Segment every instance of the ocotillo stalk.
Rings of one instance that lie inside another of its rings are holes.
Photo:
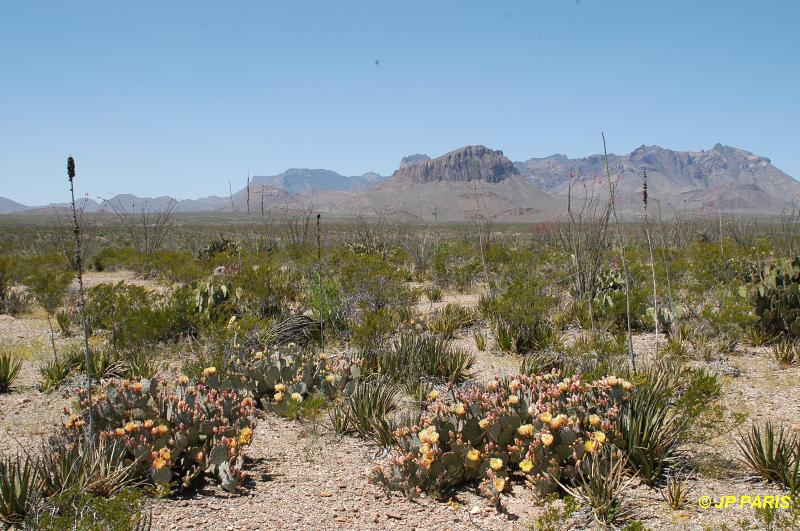
[[[656,357],[658,357],[659,349],[659,318],[658,309],[657,290],[656,275],[652,242],[647,211],[648,199],[647,175],[645,169],[643,172],[643,203],[645,227],[648,245],[652,275],[653,291],[654,317],[655,339],[655,345]]]
[[[636,370],[636,357],[632,340],[632,333],[630,303],[630,284],[625,253],[625,249],[619,219],[617,215],[615,204],[615,185],[611,180],[606,143],[604,133],[601,133],[604,147],[604,158],[607,180],[609,188],[611,207],[617,230],[618,241],[625,280],[626,309],[627,327],[627,341],[633,370]]]
[[[78,281],[79,295],[78,308],[81,316],[84,341],[84,360],[86,369],[88,402],[87,407],[89,413],[88,417],[88,428],[86,436],[87,442],[87,447],[91,448],[94,442],[93,433],[92,379],[91,368],[91,359],[88,340],[88,323],[85,308],[85,294],[82,273],[82,242],[80,226],[78,219],[74,190],[74,180],[76,175],[74,158],[70,156],[67,162],[67,170],[70,187],[73,224],[73,232],[75,239],[75,267]]]

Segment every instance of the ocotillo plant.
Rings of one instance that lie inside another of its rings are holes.
[[[92,397],[91,355],[90,357],[89,343],[88,322],[85,310],[85,294],[82,274],[83,270],[82,254],[81,250],[82,246],[82,240],[75,199],[74,186],[74,182],[76,174],[75,167],[75,162],[72,156],[69,156],[67,162],[67,172],[70,185],[73,228],[73,232],[75,240],[75,258],[74,262],[78,281],[79,294],[78,307],[81,318],[84,341],[84,360],[86,369],[87,383],[86,391],[88,396]],[[87,441],[87,445],[91,448],[94,441],[94,435],[92,419],[93,415],[91,410],[92,406],[91,400],[88,401],[89,415],[88,429],[86,433]]]
[[[615,205],[615,183],[612,183],[608,161],[608,155],[604,133],[601,133],[604,147],[604,158],[607,180],[609,188],[611,209],[615,222],[623,270],[625,278],[626,311],[627,325],[627,338],[629,353],[631,357],[632,368],[636,370],[636,358],[632,340],[631,314],[630,307],[630,282],[625,253],[625,248],[620,224]]]

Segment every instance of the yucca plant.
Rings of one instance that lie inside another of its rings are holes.
[[[393,440],[391,432],[395,429],[388,417],[395,411],[399,389],[398,385],[388,378],[369,378],[358,383],[355,387],[352,394],[347,398],[347,414],[351,426],[359,436],[371,438],[383,445],[389,445]]]
[[[770,482],[777,483],[793,490],[800,487],[800,439],[795,435],[785,431],[783,427],[777,428],[768,420],[761,429],[758,425],[753,425],[748,433],[740,435],[737,444],[740,450],[743,463],[753,470],[757,475]]]
[[[62,440],[53,442],[45,446],[37,464],[38,474],[41,479],[44,492],[49,495],[80,496],[89,493],[100,496],[109,497],[136,483],[137,479],[135,473],[139,463],[125,460],[126,454],[124,446],[115,441],[110,442],[106,439],[101,439],[90,449],[83,440],[77,438],[74,442]]]
[[[618,424],[621,437],[619,446],[625,453],[631,468],[635,470],[644,483],[651,484],[661,479],[666,469],[674,464],[679,454],[679,447],[683,440],[688,420],[675,414],[671,402],[672,396],[680,387],[680,370],[671,365],[655,365],[639,373],[640,382],[637,382],[631,399],[623,405]]]
[[[57,311],[55,315],[56,321],[63,336],[66,337],[71,337],[71,332],[70,328],[72,320],[71,316],[68,312],[64,311]]]
[[[30,508],[31,502],[38,493],[39,479],[34,461],[26,456],[17,455],[0,457],[0,520],[7,524],[16,524],[22,521]]]
[[[45,362],[39,369],[42,379],[40,386],[41,392],[48,392],[58,387],[70,374],[75,367],[73,361],[65,356],[58,359]]]
[[[476,345],[476,347],[479,351],[484,352],[487,347],[487,343],[488,339],[486,333],[481,331],[476,331],[473,335],[474,340]]]
[[[8,392],[11,385],[18,375],[21,367],[21,363],[19,360],[15,360],[9,353],[5,354],[0,354],[0,393]]]
[[[671,508],[677,510],[684,506],[688,498],[688,494],[693,490],[693,486],[688,483],[688,475],[675,474],[668,476],[665,488],[661,493],[662,496]]]
[[[772,348],[773,356],[782,370],[800,364],[800,349],[798,346],[798,342],[784,339],[776,343]]]
[[[551,351],[542,351],[529,354],[523,357],[520,363],[520,373],[530,376],[552,371],[554,369],[559,369],[564,361],[562,356],[555,352]]]
[[[443,290],[440,288],[435,286],[431,286],[424,291],[430,303],[435,303],[441,301],[443,297]]]
[[[601,450],[582,461],[578,471],[578,475],[574,486],[565,486],[559,482],[564,490],[589,508],[594,520],[602,526],[612,526],[621,522],[630,517],[632,512],[630,505],[626,502],[625,495],[634,478],[625,476],[627,465],[625,456],[611,446],[605,446]]]
[[[471,324],[474,320],[474,313],[470,310],[454,304],[447,304],[431,321],[429,326],[430,330],[446,339],[451,339],[457,331]]]
[[[515,339],[513,335],[512,327],[500,319],[495,319],[492,323],[492,329],[496,343],[499,349],[505,352],[513,352],[515,345]]]

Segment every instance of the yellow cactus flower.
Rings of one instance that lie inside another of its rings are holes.
[[[286,385],[282,383],[277,383],[274,388],[276,392],[280,392],[281,393],[286,391]]]
[[[514,392],[516,392],[520,386],[520,382],[518,380],[514,380],[512,381],[511,381],[509,386],[511,391]]]
[[[160,457],[157,457],[153,462],[153,466],[156,470],[160,470],[164,468],[167,464],[165,460]]]
[[[524,459],[524,460],[520,462],[519,467],[523,472],[527,473],[531,471],[533,467],[533,462],[529,459]]]
[[[427,397],[429,401],[433,401],[437,399],[439,396],[439,391],[435,390],[433,390],[428,393]]]
[[[328,355],[326,353],[322,352],[319,355],[319,360],[324,361],[328,359]]]
[[[511,405],[516,405],[519,401],[519,396],[514,394],[511,394],[508,399],[508,403]]]
[[[239,441],[243,445],[249,445],[252,439],[252,435],[253,431],[250,427],[244,427],[241,431]]]
[[[132,422],[128,422],[125,426],[124,428],[127,433],[131,433],[137,429],[137,427],[136,423]]]
[[[284,396],[283,392],[276,392],[274,395],[274,399],[276,402],[280,402],[282,401]]]
[[[560,428],[566,424],[567,419],[565,415],[560,414],[554,418],[550,421],[550,425],[551,429],[555,430]]]
[[[495,470],[499,470],[503,467],[503,463],[502,459],[498,458],[491,458],[489,462],[489,465],[491,469]]]
[[[594,451],[596,446],[595,442],[591,440],[589,440],[584,443],[584,447],[585,451],[590,453]]]
[[[480,453],[477,449],[473,448],[471,448],[471,449],[467,451],[466,456],[467,460],[474,462],[477,462],[480,458]]]
[[[455,414],[461,416],[465,415],[465,409],[464,404],[459,402],[460,403],[455,404],[453,410]]]
[[[115,435],[119,437],[121,437],[125,436],[126,432],[125,432],[124,428],[116,428],[115,431]]]
[[[165,425],[161,424],[156,428],[159,435],[163,435],[167,433],[169,430],[169,428]]]
[[[153,426],[153,421],[149,419],[146,419],[143,424],[144,428],[148,430],[152,428]]]
[[[623,380],[622,382],[622,386],[625,391],[629,391],[632,389],[633,385],[631,382]]]
[[[181,385],[187,385],[189,380],[188,377],[184,375],[180,375],[178,379],[178,383]]]
[[[552,416],[549,412],[542,412],[539,417],[542,422],[548,424],[550,423],[553,417]]]
[[[546,446],[550,446],[553,442],[554,438],[551,434],[547,433],[542,433],[541,438],[542,443]]]
[[[595,414],[593,414],[589,416],[589,422],[591,426],[595,427],[599,425],[600,425],[601,421],[600,417]]]
[[[203,377],[207,377],[211,375],[216,374],[217,370],[217,368],[213,366],[211,366],[204,369],[203,369],[202,373]]]
[[[531,424],[523,424],[517,428],[517,431],[521,436],[525,436],[529,437],[533,435],[534,431],[534,426]]]
[[[330,384],[331,384],[335,381],[335,377],[333,374],[329,374],[325,377],[325,381]]]
[[[261,351],[259,351],[254,354],[254,359],[258,361],[262,360],[264,357],[264,353]]]
[[[169,461],[171,458],[171,454],[170,450],[166,448],[162,448],[159,453],[159,456],[166,461]]]
[[[300,402],[302,399],[302,397],[299,392],[295,392],[291,394],[291,399],[296,402]]]
[[[488,418],[485,418],[479,421],[479,427],[484,430],[488,428],[490,426],[491,422]]]
[[[493,486],[495,490],[495,491],[499,493],[503,491],[505,487],[505,483],[506,483],[504,478],[496,477],[498,478],[494,478],[493,482]]]
[[[609,376],[606,380],[609,386],[615,386],[618,382],[619,381],[617,377],[613,376]]]
[[[594,440],[598,443],[604,443],[606,440],[606,435],[603,431],[598,431],[593,434],[594,438]]]

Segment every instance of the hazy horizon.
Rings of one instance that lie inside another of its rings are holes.
[[[770,158],[775,166],[797,179],[800,175],[796,128],[800,115],[795,95],[800,77],[800,36],[792,28],[800,12],[795,2],[673,2],[666,4],[582,0],[575,2],[408,2],[390,5],[352,2],[234,3],[189,2],[128,4],[37,2],[7,4],[2,8],[0,65],[6,81],[0,88],[3,105],[0,133],[0,195],[30,206],[66,201],[65,156],[75,155],[78,168],[77,194],[96,198],[122,193],[183,199],[227,194],[227,181],[241,189],[248,175],[274,175],[292,167],[329,169],[344,175],[391,174],[402,156],[422,152],[434,157],[469,143],[503,150],[512,161],[561,153],[574,158],[602,152],[601,131],[605,131],[609,151],[623,155],[643,144],[678,150],[708,150],[717,142]]]

